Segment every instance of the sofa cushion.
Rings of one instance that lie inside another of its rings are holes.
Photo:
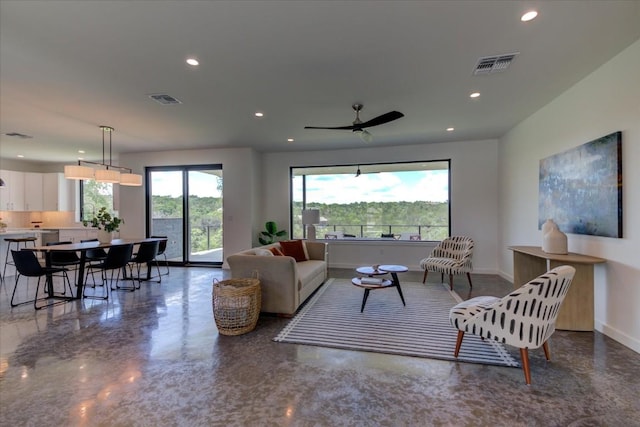
[[[254,254],[258,256],[274,256],[274,253],[268,249],[257,248],[255,249],[254,250]]]
[[[271,253],[276,256],[284,256],[284,255],[279,247],[274,246],[269,248],[268,248]]]
[[[291,240],[287,241],[279,241],[283,254],[286,256],[290,256],[294,258],[296,262],[300,262],[307,261],[308,257],[305,250],[304,245],[302,240]]]
[[[315,261],[311,260],[306,262],[301,262],[296,265],[298,272],[299,280],[303,282],[302,285],[305,285],[315,277],[320,275],[324,277],[327,267],[325,261]]]

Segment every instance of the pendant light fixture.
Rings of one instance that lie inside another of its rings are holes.
[[[115,129],[109,126],[101,125],[102,135],[102,152],[103,156],[102,163],[94,162],[83,160],[78,160],[78,165],[66,165],[64,168],[65,178],[80,180],[94,179],[98,182],[109,183],[118,183],[125,186],[142,186],[142,175],[132,173],[132,169],[124,167],[118,166],[112,164],[112,133]],[[105,158],[105,134],[109,134],[109,163],[107,164]],[[82,165],[87,164],[97,166],[97,168]]]

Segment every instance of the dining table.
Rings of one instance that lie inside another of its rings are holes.
[[[84,285],[86,257],[87,251],[94,249],[100,248],[108,250],[111,247],[119,245],[131,244],[138,245],[145,242],[162,241],[167,238],[156,238],[148,237],[146,238],[120,238],[111,240],[109,243],[96,241],[92,241],[79,243],[68,243],[56,245],[28,247],[22,250],[29,250],[43,253],[45,258],[45,265],[51,268],[51,254],[54,252],[74,252],[79,253],[80,262],[79,263],[76,283],[77,287],[77,291],[75,296],[66,297],[57,295],[54,296],[52,275],[47,275],[47,284],[48,294],[50,298],[73,300],[82,298]],[[149,280],[151,276],[151,263],[148,263],[146,277],[142,280]]]

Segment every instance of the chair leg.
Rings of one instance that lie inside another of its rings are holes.
[[[11,307],[15,307],[24,304],[33,302],[31,300],[19,303],[14,303],[14,298],[18,287],[19,279],[21,275],[18,273],[16,273],[14,290],[13,291],[10,303]],[[28,282],[28,277],[27,280]]]
[[[464,336],[464,332],[460,330],[459,329],[457,337],[455,350],[454,353],[454,357],[456,357],[457,358],[459,353],[462,341]]]
[[[428,275],[428,271],[429,270],[425,269],[423,277],[423,279],[422,283],[424,284],[426,283],[427,273]]]
[[[102,286],[104,290],[105,296],[89,295],[86,294],[86,290],[89,286],[85,284],[83,293],[82,297],[89,299],[100,299],[107,300],[109,295],[109,290],[106,284],[106,279],[105,270],[101,270],[101,272]],[[87,279],[89,274],[90,269],[93,279],[93,288],[95,289],[99,285],[95,283],[95,277],[93,269],[91,265],[90,265],[86,275]]]
[[[153,262],[155,264],[156,270],[158,274],[158,283],[161,283],[161,278],[162,274],[160,270],[159,263],[157,259],[154,259]]]
[[[543,348],[545,356],[547,361],[550,361],[550,352],[549,348],[548,341],[545,341],[543,344]]]
[[[449,278],[450,290],[453,290],[453,274],[449,274]]]
[[[521,347],[520,352],[525,378],[526,384],[529,385],[531,384],[531,377],[529,361],[528,353],[528,349],[526,348],[522,348]]]
[[[473,285],[472,284],[470,273],[467,273],[467,274],[468,279],[469,283],[471,289]]]

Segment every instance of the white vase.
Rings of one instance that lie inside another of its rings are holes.
[[[97,233],[97,237],[100,243],[110,243],[112,239],[112,233],[105,230],[98,230]]]
[[[543,237],[542,250],[547,253],[556,254],[568,254],[568,246],[567,237],[565,233],[561,232],[556,224],[553,224],[550,230]]]
[[[546,233],[548,233],[552,229],[554,225],[556,225],[552,219],[547,219],[543,224],[541,228],[543,238]]]

